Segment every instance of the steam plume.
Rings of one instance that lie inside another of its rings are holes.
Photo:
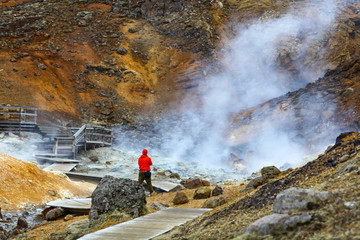
[[[326,32],[332,27],[336,14],[336,4],[332,1],[321,1],[303,2],[305,10],[298,14],[293,10],[286,14],[274,19],[257,21],[249,26],[240,26],[238,35],[232,42],[223,63],[224,71],[220,74],[212,77],[201,86],[206,90],[202,98],[202,106],[200,111],[186,114],[181,125],[172,129],[170,138],[163,149],[171,150],[174,159],[200,162],[208,166],[212,165],[218,166],[222,159],[226,159],[230,152],[225,140],[229,125],[229,118],[231,114],[256,105],[273,98],[302,87],[320,77],[324,74],[326,63],[313,65],[314,59],[324,59],[324,54],[322,41]],[[247,148],[256,152],[251,160],[249,159],[247,163],[251,169],[259,168],[262,164],[271,165],[277,165],[287,163],[298,164],[305,151],[303,144],[291,140],[293,136],[298,134],[299,129],[291,125],[295,118],[291,113],[277,121],[273,119],[258,125],[260,134]],[[285,70],[281,64],[291,65],[291,72]],[[191,103],[185,100],[182,104],[187,108]],[[304,119],[304,121],[314,124],[313,119]],[[315,6],[310,5],[315,2]]]

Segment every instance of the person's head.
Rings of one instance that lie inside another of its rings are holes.
[[[143,155],[147,155],[148,153],[147,149],[144,149],[142,152]]]

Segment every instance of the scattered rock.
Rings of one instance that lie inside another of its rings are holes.
[[[28,223],[24,217],[19,217],[17,223],[17,228],[26,228],[28,227]]]
[[[161,210],[165,209],[169,207],[169,205],[161,203],[154,203],[150,205],[152,206],[151,207],[157,210]]]
[[[53,196],[56,196],[57,195],[57,191],[55,190],[48,190],[49,194]]]
[[[73,219],[75,218],[71,215],[69,214],[64,217],[64,221],[68,221]]]
[[[126,55],[128,51],[127,49],[123,47],[119,47],[116,51],[118,54],[122,55]]]
[[[43,211],[41,213],[44,218],[48,212],[54,208],[55,207],[46,206],[48,207],[45,207]]]
[[[94,220],[99,218],[102,214],[113,212],[117,210],[120,212],[125,212],[135,217],[142,215],[146,204],[146,197],[144,188],[137,183],[139,182],[128,179],[117,178],[110,176],[106,175],[101,181],[96,188],[92,194],[92,204],[90,214],[90,224]]]
[[[339,160],[340,163],[342,163],[350,159],[350,156],[348,155],[343,155]]]
[[[184,183],[183,184],[184,187],[190,189],[194,189],[198,188],[202,186],[202,183],[200,179],[198,178],[194,179],[192,179],[187,181]]]
[[[90,156],[89,159],[93,162],[98,162],[99,160],[98,156]]]
[[[0,219],[3,219],[1,208],[0,206]]]
[[[171,173],[170,176],[170,178],[173,178],[180,179],[180,175],[177,173]]]
[[[201,183],[202,186],[210,186],[210,182],[206,180],[202,180]]]
[[[138,30],[133,28],[129,28],[128,31],[130,33],[134,33],[138,32]]]
[[[224,204],[227,203],[226,196],[219,196],[219,197],[211,199],[208,199],[203,203],[202,208],[215,208]]]
[[[46,66],[40,63],[38,64],[38,68],[42,70],[46,70]]]
[[[354,201],[350,201],[352,202],[344,202],[344,206],[347,208],[351,209],[356,207],[358,203],[359,202]]]
[[[337,176],[342,175],[348,172],[351,172],[358,169],[360,167],[356,166],[360,163],[360,158],[356,157],[354,159],[347,162],[342,166],[339,169],[336,174]]]
[[[266,235],[272,233],[276,230],[278,230],[279,224],[281,222],[285,222],[289,215],[285,214],[272,214],[261,218],[253,223],[246,229],[245,234],[254,233],[258,234],[259,235]]]
[[[88,219],[84,219],[73,223],[68,226],[64,232],[57,232],[51,233],[49,239],[57,240],[64,239],[77,239],[79,238],[86,233],[88,229],[89,221]]]
[[[218,185],[216,185],[214,189],[212,191],[212,196],[217,196],[223,194],[223,189]]]
[[[268,180],[266,179],[272,179],[278,177],[279,173],[280,175],[280,171],[277,167],[273,166],[269,166],[267,167],[263,167],[261,170],[261,174],[264,178],[264,179]]]
[[[20,232],[18,228],[17,228],[13,229],[14,230],[10,233],[14,236],[15,236],[19,234]]]
[[[245,189],[255,189],[260,186],[266,183],[264,180],[265,179],[261,176],[251,180],[248,184]]]
[[[92,13],[88,11],[81,11],[83,12],[78,12],[76,16],[76,17],[78,20],[78,26],[80,27],[84,27],[88,26],[89,22],[90,23],[92,19]]]
[[[54,220],[61,216],[65,215],[65,210],[62,208],[59,207],[52,209],[46,213],[45,219],[49,221]]]
[[[174,202],[172,203],[176,205],[183,204],[189,202],[189,200],[187,196],[184,192],[180,191],[179,193],[178,191],[174,198],[172,202]]]
[[[277,232],[287,231],[285,230],[291,229],[298,225],[304,224],[311,221],[312,217],[310,214],[305,213],[303,214],[291,216],[287,214],[272,214],[264,217],[258,220],[253,223],[246,229],[245,234],[249,234],[254,233],[258,235],[264,235],[273,234]]]
[[[193,199],[204,199],[209,198],[211,194],[211,190],[210,187],[201,187],[197,189],[196,190],[194,194]]]
[[[308,189],[303,189],[295,187],[286,190],[278,194],[274,202],[274,208],[273,212],[281,214],[284,213],[288,213],[289,211],[300,210],[310,210],[319,207],[323,204],[324,201],[328,199],[330,194],[326,191],[320,192]]]

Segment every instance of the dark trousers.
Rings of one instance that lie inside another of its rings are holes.
[[[151,176],[150,178],[145,178],[144,172],[139,172],[138,182],[140,186],[142,184],[144,180],[146,181],[148,188],[150,192],[150,195],[153,191],[154,193],[154,190],[152,186],[151,180]]]

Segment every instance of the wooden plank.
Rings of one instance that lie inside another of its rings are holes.
[[[72,144],[71,146],[66,145],[68,146],[64,145],[59,145],[55,148],[57,148],[57,150],[72,150],[73,148]]]
[[[84,125],[72,136],[75,138],[79,137],[84,130],[86,129],[86,125]]]
[[[59,158],[70,157],[74,154],[70,153],[62,154],[46,153],[39,153],[34,156],[35,158],[40,157],[50,157]]]
[[[160,181],[154,180],[156,181],[152,181],[152,183],[153,187],[154,187],[164,190],[165,192],[169,192],[178,191],[184,188],[180,184],[176,184],[168,181]]]
[[[93,136],[107,137],[110,138],[114,136],[111,134],[97,133],[86,133],[86,136],[90,137]]]
[[[89,214],[89,213],[91,206],[91,198],[85,198],[81,199],[73,199],[57,200],[46,204],[47,206],[56,207],[60,207],[64,208],[67,212],[72,213]]]
[[[104,240],[102,239],[111,240],[128,240],[130,239],[135,240],[139,240],[150,239],[162,234],[170,230],[174,227],[180,225],[201,215],[206,212],[212,209],[198,209],[176,208],[168,208],[154,213],[150,214],[116,225],[110,227],[84,236],[78,239],[83,240]]]
[[[48,162],[61,163],[80,163],[80,161],[78,160],[69,159],[61,158],[55,158],[41,157],[37,157],[38,160],[43,160]]]
[[[90,141],[86,140],[86,142],[85,140],[86,144],[100,144],[109,145],[113,145],[111,143],[100,141]]]
[[[91,198],[83,198],[81,199],[72,199],[58,200],[50,202],[45,205],[49,206],[56,207],[61,207],[67,209],[85,209],[90,210],[91,206]]]
[[[57,136],[59,137],[54,137],[55,140],[60,141],[70,141],[74,140],[74,137],[62,136]]]
[[[96,184],[100,183],[102,176],[89,175],[87,174],[81,173],[69,172],[65,172],[65,173],[71,180],[76,181],[84,181]]]
[[[44,169],[44,170],[49,171],[67,172],[69,172],[70,171],[77,166],[77,163],[55,163],[45,168]]]

